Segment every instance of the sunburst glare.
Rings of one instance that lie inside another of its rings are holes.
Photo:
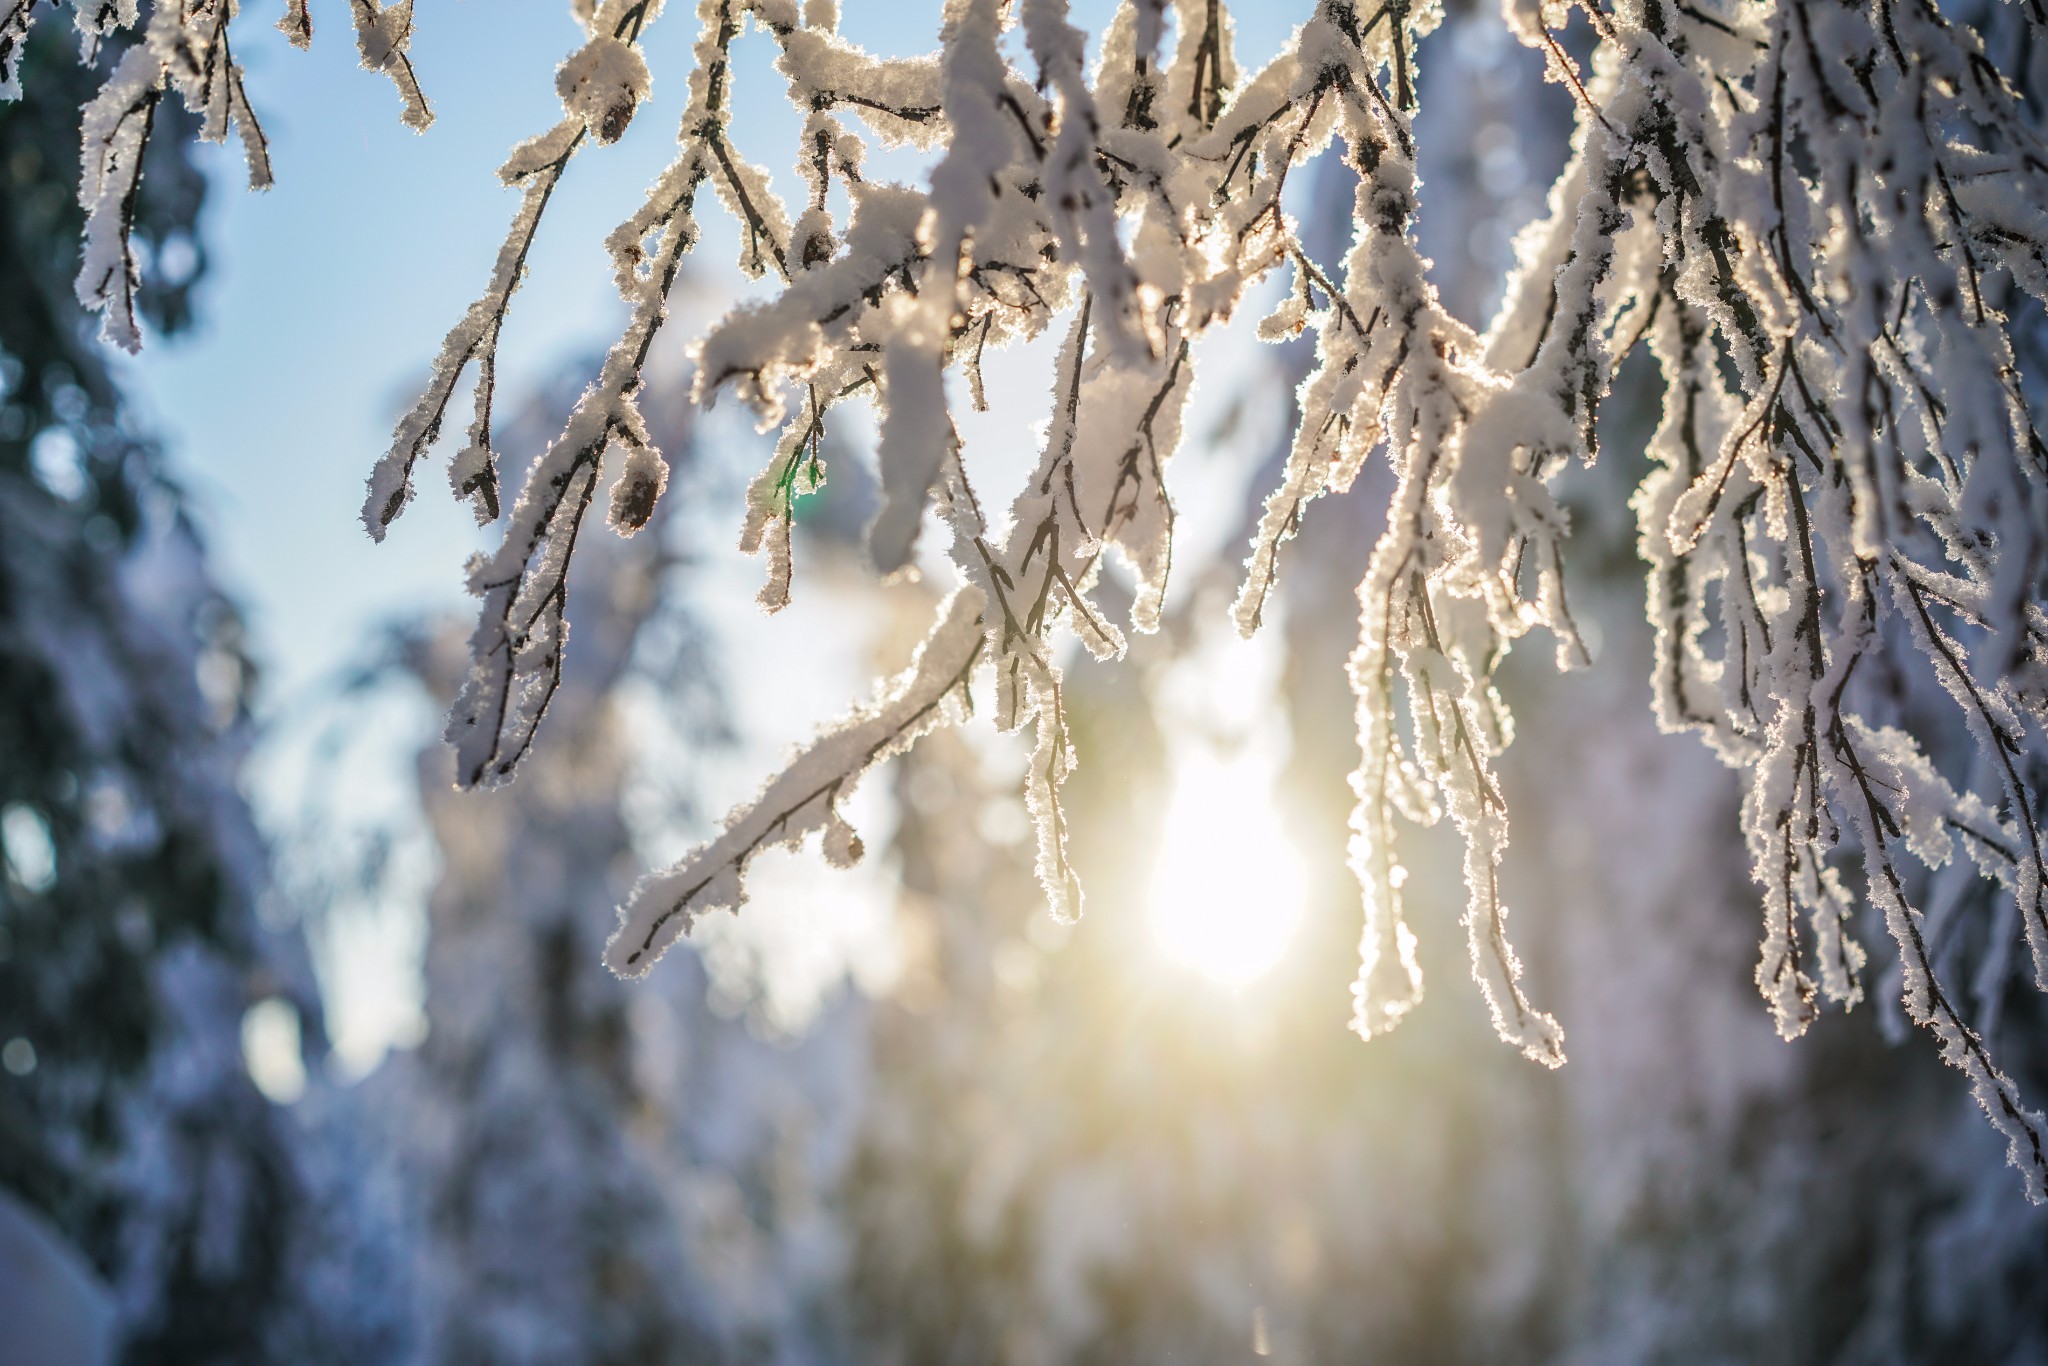
[[[1150,920],[1155,939],[1168,956],[1227,988],[1240,989],[1274,967],[1300,924],[1305,879],[1300,857],[1273,804],[1274,757],[1268,747],[1248,743],[1227,757],[1217,755],[1208,744],[1192,744],[1176,760],[1174,785],[1150,893]]]

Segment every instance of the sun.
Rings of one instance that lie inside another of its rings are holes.
[[[1168,957],[1229,989],[1240,990],[1272,968],[1282,956],[1302,918],[1305,877],[1298,851],[1273,806],[1274,762],[1258,746],[1244,745],[1226,759],[1197,744],[1176,758],[1174,785],[1148,902],[1153,935]]]

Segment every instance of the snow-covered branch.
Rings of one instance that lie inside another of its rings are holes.
[[[1361,749],[1351,850],[1366,911],[1354,1026],[1368,1036],[1396,1025],[1422,992],[1397,831],[1448,814],[1463,838],[1469,956],[1500,1036],[1547,1066],[1564,1060],[1560,1025],[1535,1004],[1506,930],[1509,816],[1498,769],[1514,727],[1493,677],[1518,639],[1541,627],[1565,669],[1588,661],[1566,592],[1570,525],[1556,481],[1601,457],[1610,377],[1639,344],[1662,371],[1665,403],[1633,503],[1656,643],[1652,703],[1665,728],[1694,730],[1745,777],[1741,824],[1763,907],[1757,983],[1785,1037],[1868,991],[1856,907],[1875,907],[1898,955],[1905,1008],[1966,1075],[2038,1199],[2048,1192],[2040,1117],[2022,1103],[1928,947],[1927,880],[1962,848],[2001,906],[1987,937],[2026,942],[2037,986],[2048,987],[2048,446],[2040,435],[2048,271],[2048,152],[2035,64],[2041,7],[1920,0],[1503,0],[1503,21],[1571,98],[1578,129],[1545,219],[1523,234],[1504,302],[1482,334],[1443,307],[1418,246],[1417,44],[1441,18],[1436,3],[1315,0],[1280,53],[1241,71],[1220,0],[1130,0],[1117,8],[1092,69],[1065,0],[949,0],[934,55],[880,60],[843,38],[830,0],[704,0],[675,157],[608,242],[629,319],[594,381],[509,508],[502,543],[470,575],[484,608],[450,726],[465,786],[506,781],[527,751],[559,680],[573,552],[603,478],[617,531],[644,525],[665,482],[636,400],[706,185],[741,229],[741,270],[772,284],[694,340],[696,399],[730,391],[781,436],[747,496],[741,545],[768,554],[767,608],[790,599],[796,499],[824,480],[823,439],[842,402],[874,405],[883,499],[871,546],[884,570],[912,564],[928,509],[938,509],[961,583],[909,675],[804,752],[710,844],[636,893],[610,961],[638,974],[706,908],[738,905],[751,853],[820,828],[835,859],[858,852],[833,804],[872,763],[912,741],[987,670],[998,728],[1035,727],[1027,784],[1046,895],[1062,916],[1082,905],[1059,786],[1078,760],[1062,694],[1062,628],[1102,660],[1160,621],[1176,522],[1167,480],[1193,381],[1195,348],[1271,276],[1286,286],[1260,337],[1315,336],[1296,434],[1251,546],[1235,624],[1258,630],[1302,520],[1379,455],[1393,493],[1363,582],[1352,676]],[[540,219],[571,157],[620,135],[649,88],[638,39],[659,3],[578,0],[586,40],[557,73],[565,119],[516,149],[501,174],[525,192],[483,294],[448,335],[425,390],[372,476],[364,519],[376,536],[402,511],[466,366],[477,366],[475,417],[450,477],[486,521],[500,514],[490,423],[497,346]],[[231,0],[158,8],[85,114],[86,298],[133,345],[127,210],[155,107],[173,85],[216,139],[242,128],[258,183],[269,170],[227,41]],[[949,373],[980,408],[986,356],[1059,327],[1044,445],[1005,533],[991,531],[949,403]],[[749,23],[765,34],[804,125],[793,157],[806,197],[794,212],[732,142],[733,43]],[[1288,212],[1290,182],[1330,155],[1353,180],[1353,237],[1342,260],[1318,259]],[[351,0],[365,64],[394,77],[416,127],[427,119],[405,51],[411,8]],[[927,184],[882,184],[863,169],[870,143],[938,151]],[[1114,620],[1093,592],[1112,546],[1137,583],[1127,622]],[[12,81],[29,10],[0,7],[0,73]],[[79,13],[92,40],[137,23],[132,4]],[[2002,965],[1973,990],[1995,1004]]]
[[[964,581],[915,671],[884,701],[810,747],[715,841],[635,895],[613,966],[638,972],[704,908],[737,905],[751,852],[838,823],[831,803],[877,757],[907,742],[974,668],[992,672],[997,727],[1036,727],[1026,792],[1039,827],[1039,873],[1056,913],[1079,913],[1059,784],[1075,763],[1052,628],[1061,622],[1098,659],[1122,654],[1124,631],[1090,597],[1105,548],[1116,546],[1139,582],[1130,627],[1157,625],[1175,524],[1165,476],[1192,381],[1192,341],[1229,322],[1250,288],[1277,271],[1292,283],[1260,335],[1318,339],[1291,454],[1255,537],[1235,620],[1256,631],[1294,534],[1317,497],[1347,491],[1376,450],[1395,474],[1384,530],[1360,590],[1360,639],[1351,664],[1361,746],[1352,854],[1367,908],[1355,1026],[1368,1036],[1397,1024],[1422,991],[1397,850],[1399,823],[1450,815],[1464,836],[1469,955],[1501,1036],[1548,1066],[1563,1061],[1561,1028],[1531,1001],[1505,927],[1508,814],[1496,768],[1513,726],[1491,677],[1517,638],[1543,627],[1566,668],[1588,659],[1565,594],[1569,522],[1550,486],[1570,464],[1596,460],[1610,374],[1642,342],[1665,372],[1666,409],[1637,502],[1657,644],[1654,703],[1666,727],[1695,729],[1750,777],[1742,819],[1764,905],[1758,985],[1788,1038],[1827,1001],[1862,1000],[1866,952],[1853,938],[1853,850],[1902,959],[1906,1007],[1966,1074],[2040,1196],[2039,1126],[1936,977],[1895,846],[1939,867],[1957,834],[2007,897],[2047,983],[2041,732],[2048,468],[2007,314],[2042,292],[2048,184],[2038,116],[1984,52],[2016,19],[1964,26],[1928,5],[1582,5],[1598,44],[1585,71],[1558,37],[1567,9],[1508,0],[1504,17],[1579,107],[1575,149],[1485,336],[1442,308],[1416,245],[1415,43],[1436,22],[1434,7],[1323,0],[1274,59],[1240,76],[1219,5],[1122,5],[1092,73],[1060,0],[956,0],[932,59],[877,61],[837,36],[831,6],[708,0],[678,159],[612,243],[635,318],[595,387],[528,483],[501,551],[475,578],[487,608],[455,727],[470,783],[508,775],[544,709],[559,651],[568,556],[610,445],[630,478],[638,447],[630,396],[698,187],[708,181],[744,230],[743,270],[781,276],[781,291],[735,309],[696,343],[698,399],[731,389],[783,435],[748,497],[743,546],[769,552],[768,608],[789,600],[794,499],[822,482],[821,441],[837,404],[867,399],[879,412],[882,509],[872,539],[883,568],[909,563],[927,504],[941,509]],[[1003,537],[990,534],[942,382],[956,368],[979,407],[984,356],[1066,315],[1043,450]],[[797,160],[810,201],[793,217],[726,140],[729,41],[749,19],[771,35],[806,129]],[[1286,210],[1288,178],[1335,143],[1355,179],[1354,240],[1343,262],[1315,260]],[[531,190],[490,293],[452,337],[426,401],[399,434],[405,464],[430,438],[454,368],[489,351],[542,190]],[[1982,789],[1943,778],[1913,720],[1941,697],[1978,748]],[[927,187],[868,182],[856,122],[883,142],[945,148]],[[1864,695],[1869,676],[1910,656],[1924,688]],[[826,207],[836,179],[853,205],[843,231]],[[1025,70],[1003,55],[1014,22]]]
[[[111,63],[98,92],[82,111],[79,201],[86,214],[82,258],[75,284],[77,298],[89,309],[103,314],[102,337],[132,352],[141,349],[135,297],[143,282],[132,244],[138,192],[150,139],[158,128],[157,110],[166,89],[174,90],[197,119],[199,140],[224,143],[232,130],[242,141],[250,189],[264,190],[272,184],[269,147],[232,48],[233,25],[240,15],[240,0],[153,0],[145,22],[139,0],[93,0],[74,9],[82,62],[98,64],[106,40],[139,29]],[[351,0],[364,66],[390,73],[405,102],[404,122],[423,131],[433,118],[413,74],[407,50],[411,33],[411,0],[380,9],[374,0]],[[21,98],[21,62],[34,16],[35,0],[0,0],[0,100]],[[304,0],[290,0],[278,27],[301,49],[311,43],[312,25]]]

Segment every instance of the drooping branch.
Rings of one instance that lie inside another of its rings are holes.
[[[1545,220],[1525,233],[1499,314],[1477,334],[1443,308],[1419,249],[1414,116],[1433,5],[1315,0],[1280,53],[1240,71],[1223,0],[1130,0],[1115,9],[1093,68],[1065,0],[951,3],[934,55],[878,59],[840,36],[832,3],[704,0],[675,157],[607,244],[629,320],[556,441],[538,458],[471,582],[483,608],[450,729],[465,786],[510,779],[559,685],[573,553],[607,476],[610,526],[627,535],[647,524],[667,479],[637,406],[706,185],[741,229],[741,270],[765,283],[695,342],[694,398],[731,391],[780,437],[748,493],[741,545],[769,557],[764,606],[790,600],[798,500],[824,481],[823,438],[843,403],[874,405],[883,506],[869,540],[885,571],[949,557],[961,586],[909,674],[805,753],[714,841],[636,895],[610,962],[638,974],[704,909],[738,905],[752,853],[821,828],[835,860],[858,853],[835,805],[864,771],[936,723],[986,670],[998,728],[1035,727],[1026,781],[1048,901],[1064,916],[1082,905],[1060,785],[1078,761],[1062,670],[1063,630],[1104,661],[1161,620],[1177,517],[1165,476],[1182,437],[1198,349],[1272,276],[1289,286],[1258,335],[1316,338],[1290,449],[1252,541],[1234,621],[1247,634],[1266,621],[1290,541],[1321,498],[1354,489],[1368,460],[1385,459],[1392,492],[1363,583],[1351,673],[1361,750],[1350,853],[1365,905],[1354,1027],[1370,1037],[1396,1025],[1421,996],[1398,832],[1449,815],[1463,838],[1467,950],[1499,1034],[1541,1064],[1563,1060],[1559,1025],[1536,1006],[1506,931],[1508,814],[1499,773],[1513,723],[1492,676],[1513,643],[1542,629],[1567,669],[1590,658],[1566,594],[1571,527],[1557,481],[1614,443],[1603,408],[1614,371],[1644,341],[1663,376],[1664,408],[1633,503],[1655,641],[1651,697],[1662,726],[1695,731],[1744,777],[1740,822],[1762,908],[1757,982],[1783,1034],[1866,996],[1866,949],[1852,931],[1858,886],[1888,926],[1909,1017],[1931,1030],[2042,1195],[2041,1124],[1991,1058],[1985,1019],[1967,1017],[1943,945],[1983,943],[1971,992],[1988,1017],[2019,941],[2048,988],[2048,453],[2037,412],[2044,359],[2036,312],[2048,298],[2048,145],[2032,69],[2010,55],[2038,40],[2039,0],[1961,20],[1927,1],[1503,0],[1503,21],[1567,94],[1578,127]],[[475,415],[450,477],[486,521],[501,513],[491,424],[498,346],[537,231],[574,155],[620,137],[650,87],[640,41],[658,0],[583,2],[585,37],[556,74],[566,118],[514,152],[501,175],[523,195],[484,292],[446,337],[423,393],[372,476],[364,521],[379,536],[404,506],[467,366],[476,365]],[[119,344],[137,345],[134,196],[161,100],[175,89],[214,141],[240,131],[253,184],[269,183],[269,151],[230,47],[234,0],[154,7],[83,116],[85,251],[77,288]],[[990,528],[951,404],[985,408],[986,357],[1061,327],[1044,442],[1006,528]],[[793,213],[734,141],[733,43],[753,24],[803,121],[793,160],[805,193]],[[1316,260],[1287,210],[1304,167],[1334,154],[1354,184],[1349,249]],[[394,80],[412,126],[430,120],[408,56],[411,5],[349,0],[363,62]],[[1991,926],[1967,937],[1923,882],[1972,875],[1996,890]],[[925,184],[882,184],[864,165],[869,142],[936,155]],[[142,23],[134,0],[100,0],[75,16],[89,51]],[[15,94],[32,6],[0,0],[0,88]],[[1096,594],[1111,547],[1136,581],[1126,624]],[[295,44],[311,40],[308,8],[289,0],[281,27]],[[918,544],[933,509],[952,538],[940,553]],[[1592,38],[1591,61],[1563,35],[1574,9]]]

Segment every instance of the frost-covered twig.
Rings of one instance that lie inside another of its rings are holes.
[[[403,103],[402,122],[417,131],[423,131],[433,122],[433,115],[417,82],[408,51],[412,32],[412,0],[379,6],[378,0],[349,0],[362,65],[366,70],[381,71],[390,77]],[[289,32],[310,30],[310,21],[288,13]]]
[[[247,92],[243,69],[232,53],[231,37],[241,0],[153,0],[146,23],[138,0],[94,0],[75,6],[83,62],[98,62],[103,41],[141,24],[142,30],[122,51],[82,115],[79,203],[86,211],[82,258],[74,287],[81,304],[103,314],[102,337],[132,352],[141,348],[135,298],[142,281],[132,242],[138,188],[163,92],[172,88],[199,120],[197,135],[201,141],[224,142],[233,130],[243,144],[250,188],[262,191],[273,183],[268,143]],[[390,71],[406,101],[405,122],[421,130],[432,120],[405,53],[411,30],[411,1],[379,10],[374,0],[353,0],[365,66]],[[0,0],[0,100],[21,98],[21,60],[33,18],[34,0]],[[304,0],[289,0],[280,27],[296,47],[310,45],[312,26]]]
[[[980,618],[984,603],[980,590],[966,585],[940,607],[935,624],[908,667],[871,706],[855,711],[798,753],[753,801],[733,811],[720,834],[666,871],[642,880],[621,912],[621,924],[606,950],[606,963],[622,975],[639,976],[702,914],[721,908],[736,910],[744,903],[746,866],[764,849],[798,845],[812,832],[821,832],[825,857],[836,866],[849,866],[863,855],[862,841],[838,809],[862,776],[880,761],[909,747],[920,735],[966,714],[968,681],[983,648]]]

